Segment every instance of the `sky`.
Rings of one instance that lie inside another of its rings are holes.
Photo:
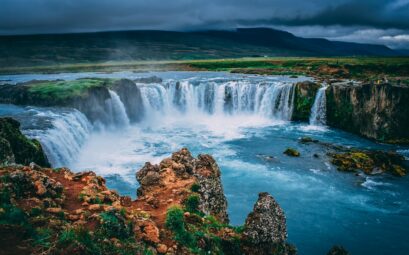
[[[393,48],[402,48],[409,49],[409,0],[223,0],[112,0],[0,0],[0,35],[80,32],[117,30],[148,29],[186,31],[214,29],[234,29],[240,27],[268,27],[285,30],[303,37],[321,37],[333,40],[383,44]]]

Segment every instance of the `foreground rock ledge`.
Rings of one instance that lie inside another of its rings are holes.
[[[261,193],[252,213],[248,217],[243,227],[228,226],[227,204],[220,178],[220,170],[215,161],[210,155],[200,155],[195,159],[187,149],[182,149],[157,165],[147,164],[135,175],[141,185],[138,191],[138,198],[133,202],[130,197],[120,196],[117,192],[107,189],[104,179],[91,172],[73,173],[67,168],[56,169],[42,168],[34,163],[29,166],[4,166],[0,168],[0,203],[0,243],[3,254],[205,254],[295,254],[295,249],[286,243],[287,234],[284,212],[272,196],[266,193]]]

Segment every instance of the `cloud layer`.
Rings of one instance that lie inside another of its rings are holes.
[[[142,29],[185,30],[212,29],[230,29],[238,27],[245,27],[262,26],[284,28],[301,36],[314,37],[324,37],[332,39],[363,42],[383,43],[393,47],[400,47],[409,48],[409,41],[405,39],[409,36],[409,0],[312,0],[308,1],[302,0],[182,0],[165,1],[161,0],[80,0],[1,0],[0,7],[0,34],[54,33],[59,32],[74,32],[116,30]]]

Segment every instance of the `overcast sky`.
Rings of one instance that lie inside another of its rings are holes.
[[[385,44],[394,48],[409,48],[409,0],[222,0],[82,0],[0,0],[0,34],[13,34],[100,31],[112,30],[147,29],[178,30],[231,29],[239,27],[271,27],[289,31],[299,36],[310,37],[324,37],[329,39],[336,40]]]

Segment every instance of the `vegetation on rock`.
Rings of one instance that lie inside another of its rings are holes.
[[[42,166],[49,166],[49,163],[40,143],[34,139],[28,139],[21,133],[20,129],[20,123],[14,119],[6,117],[7,118],[0,118],[0,164],[6,164],[15,163],[27,165],[34,162]]]
[[[257,208],[266,204],[263,214],[268,215],[267,219],[280,223],[262,226],[248,222],[244,227],[253,231],[271,231],[283,238],[262,241],[270,248],[259,253],[250,252],[256,248],[254,242],[248,240],[243,233],[243,227],[234,227],[227,224],[226,201],[220,203],[214,199],[224,198],[221,187],[220,172],[214,159],[208,155],[200,155],[196,160],[187,149],[183,149],[163,161],[158,165],[147,164],[138,172],[137,177],[141,184],[140,195],[134,202],[128,197],[121,197],[117,193],[106,188],[104,179],[91,172],[74,173],[64,168],[56,169],[42,168],[36,165],[26,166],[8,166],[0,167],[0,233],[12,231],[14,235],[1,235],[0,242],[6,254],[22,253],[27,254],[187,254],[282,254],[283,249],[277,250],[286,239],[286,233],[278,234],[286,229],[282,209],[279,215],[275,214],[279,207],[277,203],[270,204],[271,196],[265,201],[258,201]],[[204,188],[203,184],[208,188],[206,196],[200,194]]]
[[[300,156],[300,152],[293,148],[287,148],[283,153],[289,156],[294,157],[298,157]]]
[[[342,171],[353,172],[361,170],[366,174],[377,174],[385,172],[390,173],[396,176],[402,176],[406,175],[406,167],[404,164],[405,158],[398,154],[393,152],[371,151],[348,151],[350,152],[338,153],[332,153],[328,154],[332,157],[332,163],[338,167],[338,170]]]
[[[320,87],[320,84],[313,82],[300,82],[295,85],[294,106],[292,117],[292,120],[297,121],[308,121],[311,113],[311,109],[314,103],[315,97],[317,92]]]

